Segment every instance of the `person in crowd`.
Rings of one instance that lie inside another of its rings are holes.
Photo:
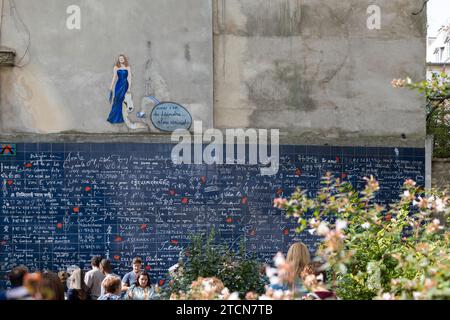
[[[29,272],[28,268],[23,265],[21,265],[14,268],[9,272],[8,277],[11,284],[11,288],[15,288],[22,287],[24,283],[24,278]]]
[[[105,278],[102,283],[101,291],[101,295],[103,295],[105,294],[104,290],[103,283],[108,277],[112,276],[120,278],[119,276],[113,273],[113,269],[111,261],[108,259],[103,259],[100,264],[100,269],[103,274],[105,277]]]
[[[11,285],[11,289],[0,293],[0,300],[20,300],[29,299],[31,296],[29,291],[24,285],[24,280],[29,273],[28,267],[21,265],[14,268],[8,273],[8,277]]]
[[[90,300],[97,300],[101,293],[101,284],[105,277],[103,273],[100,270],[99,266],[102,259],[100,256],[94,256],[91,261],[92,270],[88,271],[84,277],[84,281],[87,288],[88,296],[86,297]]]
[[[68,286],[67,295],[67,300],[73,301],[86,300],[87,298],[87,289],[85,284],[83,280],[83,271],[79,268],[78,267],[74,269],[73,270],[70,276],[67,281],[67,288]]]
[[[155,289],[151,284],[150,277],[147,272],[140,272],[137,276],[137,280],[128,290],[125,296],[125,300],[154,300],[158,299],[158,295],[155,291]]]
[[[105,294],[100,296],[97,300],[121,300],[121,279],[117,277],[113,276],[108,276],[110,277],[105,278],[102,284],[103,288],[104,288]]]
[[[42,278],[40,273],[29,273],[26,267],[21,266],[19,269],[14,268],[10,273],[10,280],[12,284],[12,288],[6,291],[0,293],[0,300],[34,300],[36,299],[35,295],[38,296],[37,292],[41,282]],[[27,271],[23,277],[17,277],[17,274],[21,274],[26,268]],[[20,281],[17,280],[21,278],[21,282]],[[18,286],[21,283],[23,285]]]
[[[286,261],[291,267],[293,273],[292,282],[288,284],[290,290],[300,297],[306,295],[309,291],[303,286],[301,275],[303,270],[306,266],[310,264],[310,253],[308,247],[304,244],[300,242],[296,242],[290,246],[287,254]]]
[[[58,276],[64,288],[64,292],[67,294],[68,289],[67,282],[70,275],[67,271],[63,270],[58,272]]]
[[[136,257],[132,260],[132,264],[133,270],[125,275],[122,280],[122,290],[123,292],[127,292],[130,287],[135,283],[137,279],[137,275],[141,272],[142,262],[141,258],[137,257]]]
[[[38,285],[38,289],[35,298],[39,300],[65,300],[64,292],[64,288],[57,274],[52,272],[47,271],[42,274],[41,279]]]

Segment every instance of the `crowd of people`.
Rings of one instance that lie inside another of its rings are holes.
[[[9,274],[11,288],[4,292],[0,292],[0,300],[21,300],[25,299],[40,300],[69,300],[73,301],[86,300],[160,300],[160,288],[156,285],[152,285],[150,275],[142,269],[142,260],[136,256],[132,261],[132,270],[126,274],[122,278],[113,272],[113,267],[111,261],[95,255],[91,260],[91,270],[85,273],[79,266],[72,266],[58,273],[47,271],[40,273],[30,273],[26,266],[15,267]],[[269,286],[274,290],[291,291],[297,296],[304,298],[321,300],[326,299],[336,299],[335,293],[328,290],[325,284],[326,276],[317,264],[311,261],[309,250],[303,243],[295,243],[289,248],[286,259],[290,276],[282,283]]]
[[[159,300],[159,288],[151,283],[150,275],[141,269],[142,265],[142,260],[138,257],[134,258],[132,262],[133,270],[128,273],[122,278],[114,273],[111,261],[95,255],[91,260],[91,270],[85,273],[82,269],[77,266],[71,266],[67,270],[56,273],[48,271],[41,273],[30,273],[26,266],[19,266],[12,269],[8,276],[11,284],[11,288],[4,292],[0,292],[0,300],[70,300],[74,301],[85,300]]]

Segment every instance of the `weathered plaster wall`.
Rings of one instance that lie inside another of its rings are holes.
[[[208,1],[198,0],[134,0],[130,1],[114,0],[15,0],[16,10],[6,0],[2,34],[2,44],[15,49],[19,59],[26,51],[28,37],[26,27],[30,32],[30,42],[29,52],[19,64],[27,64],[22,68],[1,68],[0,73],[1,100],[0,133],[47,133],[66,132],[107,133],[128,132],[125,125],[113,126],[106,121],[111,108],[107,98],[113,72],[113,67],[118,54],[124,53],[129,57],[133,76],[132,90],[135,107],[139,112],[142,96],[152,94],[161,100],[169,100],[180,103],[191,111],[195,119],[203,121],[212,127],[213,114],[212,4]],[[66,29],[67,9],[69,5],[78,5],[81,9],[81,30]]]
[[[390,83],[393,78],[409,76],[420,81],[425,77],[426,35],[426,11],[417,16],[411,14],[421,8],[422,1],[416,0],[345,0],[214,0],[215,20],[214,26],[215,48],[215,126],[223,128],[231,127],[278,128],[283,130],[287,141],[310,144],[320,143],[381,145],[390,144],[424,146],[425,122],[424,100],[415,92],[393,89]],[[381,30],[369,30],[366,23],[368,16],[367,9],[372,3],[381,7]]]
[[[194,119],[219,128],[281,128],[281,142],[304,144],[424,146],[425,120],[424,99],[415,92],[407,90],[394,90],[389,83],[394,78],[409,76],[417,80],[425,78],[426,32],[426,13],[411,15],[421,7],[422,0],[189,0],[136,0],[125,2],[117,0],[15,0],[19,13],[31,32],[30,63],[23,68],[0,69],[0,133],[130,133],[125,127],[114,127],[105,121],[111,107],[106,98],[112,75],[112,66],[118,53],[128,54],[133,70],[133,93],[138,110],[141,97],[149,93],[181,103],[194,114]],[[2,44],[17,49],[19,58],[25,50],[26,32],[6,11]],[[82,8],[82,29],[78,31],[67,30],[65,9],[73,3]],[[381,30],[370,30],[366,28],[367,9],[372,3],[381,7]]]
[[[438,188],[445,188],[449,189],[450,187],[450,159],[433,159],[432,170],[432,186]]]

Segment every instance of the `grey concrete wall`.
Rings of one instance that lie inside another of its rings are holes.
[[[417,81],[426,77],[426,13],[411,15],[421,7],[422,0],[165,0],[134,0],[125,2],[117,0],[16,0],[18,11],[31,32],[30,63],[24,68],[2,68],[0,72],[0,133],[129,133],[127,129],[113,127],[105,121],[110,109],[106,97],[112,74],[112,66],[117,55],[122,52],[129,56],[134,75],[133,92],[137,106],[141,97],[148,92],[145,80],[149,73],[158,96],[165,96],[188,107],[196,120],[204,120],[208,126],[220,128],[281,128],[281,143],[351,145],[424,146],[425,132],[424,98],[412,91],[392,89],[391,79],[409,76]],[[26,33],[7,11],[5,17],[2,44],[17,49],[19,58],[25,50]],[[82,31],[70,31],[65,28],[66,7],[77,3],[83,10]],[[368,5],[377,4],[381,9],[381,30],[368,30],[366,26]],[[153,44],[150,51],[147,45],[150,40]]]
[[[426,36],[426,11],[418,15],[411,14],[421,8],[422,0],[251,0],[215,0],[215,22],[214,26],[215,48],[215,126],[223,128],[232,127],[281,128],[287,141],[310,144],[328,143],[354,145],[401,145],[424,146],[425,130],[424,98],[413,92],[392,89],[391,79],[408,76],[419,81],[425,78]],[[367,7],[373,3],[381,7],[381,30],[371,30],[367,29]]]
[[[212,126],[213,116],[213,65],[212,42],[212,6],[209,1],[199,0],[94,0],[15,0],[16,10],[6,0],[2,34],[2,44],[15,49],[19,60],[26,51],[28,40],[26,28],[30,31],[31,46],[24,60],[17,61],[20,65],[27,64],[22,68],[1,68],[0,73],[1,98],[0,133],[55,133],[62,132],[111,133],[128,132],[125,125],[113,126],[106,121],[111,108],[107,97],[113,74],[113,67],[118,55],[122,53],[128,55],[133,75],[132,92],[137,112],[143,95],[153,93],[158,99],[178,102],[191,111],[194,120],[203,120],[208,126]],[[81,30],[68,30],[66,26],[67,15],[66,10],[69,5],[78,5],[81,9]]]
[[[434,159],[433,161],[432,174],[432,186],[438,188],[445,188],[450,189],[450,159]]]

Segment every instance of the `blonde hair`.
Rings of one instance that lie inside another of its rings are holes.
[[[297,242],[292,245],[289,249],[287,255],[287,262],[292,266],[295,276],[300,276],[302,271],[306,266],[310,264],[310,254],[307,246],[301,242]]]

